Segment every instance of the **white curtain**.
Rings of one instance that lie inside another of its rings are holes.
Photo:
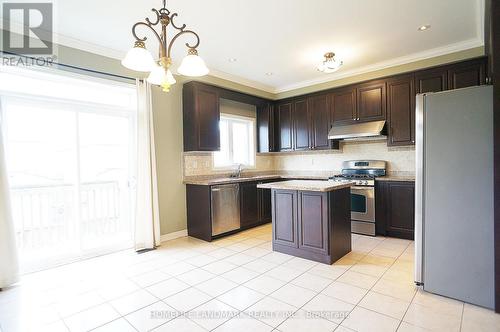
[[[18,278],[18,265],[16,248],[13,222],[12,218],[9,194],[9,188],[7,180],[7,174],[3,142],[3,136],[0,127],[0,288],[4,288],[17,282]]]
[[[138,101],[137,128],[137,170],[135,228],[135,250],[153,249],[160,244],[160,227],[156,164],[153,121],[151,87],[147,82],[137,79]]]

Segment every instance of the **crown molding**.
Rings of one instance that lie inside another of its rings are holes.
[[[436,48],[384,61],[354,69],[342,72],[337,72],[321,78],[303,81],[298,83],[282,86],[275,89],[273,93],[277,94],[282,93],[315,85],[333,81],[349,77],[363,74],[396,66],[410,63],[456,52],[478,47],[484,46],[484,42],[478,38],[472,39],[453,44],[447,45],[443,47]]]

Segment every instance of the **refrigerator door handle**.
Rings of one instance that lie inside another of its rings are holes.
[[[415,194],[415,266],[415,273],[414,280],[417,285],[423,285],[424,281],[423,279],[424,241],[424,218],[423,214],[424,200],[424,158],[425,158],[424,151],[425,147],[424,138],[424,114],[425,94],[420,94],[416,96],[416,116],[415,120],[416,136],[416,171]]]

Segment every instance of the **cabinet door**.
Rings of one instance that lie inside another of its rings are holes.
[[[310,122],[307,102],[306,98],[302,100],[298,100],[294,102],[293,113],[294,129],[293,127],[294,139],[294,150],[303,150],[310,149],[311,146],[310,141]]]
[[[198,139],[198,146],[200,151],[215,151],[220,150],[220,143],[219,122],[220,118],[219,103],[219,97],[217,91],[213,88],[201,86],[196,89],[196,107]]]
[[[387,182],[387,187],[386,191],[387,195],[386,200],[387,207],[386,228],[386,232],[387,236],[391,236],[413,240],[414,236],[415,190],[414,182]]]
[[[414,79],[413,75],[405,75],[390,79],[387,82],[387,100],[388,114],[389,130],[388,145],[390,146],[407,145],[413,145],[415,142],[415,98]]]
[[[298,248],[313,252],[324,254],[328,253],[328,193],[310,192],[306,192],[298,191]]]
[[[259,206],[258,195],[257,182],[244,182],[240,184],[240,218],[241,228],[245,227],[250,226],[259,222]]]
[[[278,105],[278,129],[279,147],[280,151],[288,151],[293,149],[293,145],[292,126],[293,126],[292,119],[292,103],[286,103]]]
[[[293,247],[297,248],[297,191],[272,190],[273,202],[272,200],[273,239],[273,243],[285,246]]]
[[[274,152],[274,125],[273,106],[270,102],[268,104],[257,107],[257,148],[259,153]]]
[[[330,118],[333,123],[346,123],[353,122],[356,117],[356,89],[353,87],[347,87],[349,88],[340,89],[334,92],[330,96]]]
[[[321,95],[308,98],[308,107],[311,118],[311,145],[313,149],[326,149],[330,148],[330,142],[328,138],[328,133],[330,129],[329,109],[328,100],[328,95]]]
[[[415,85],[416,93],[437,92],[443,91],[448,89],[447,74],[447,70],[442,68],[438,68],[434,69],[417,72],[415,75]]]
[[[450,66],[450,68],[448,71],[448,85],[449,89],[455,89],[467,87],[480,85],[485,83],[485,66],[484,61],[471,61],[473,62],[462,63]]]
[[[259,208],[259,221],[262,223],[270,222],[272,219],[272,205],[271,190],[269,189],[258,189],[259,201],[260,205]]]
[[[374,82],[370,82],[366,84],[360,85],[357,89],[357,121],[365,121],[386,120],[386,92],[385,81],[376,81]]]

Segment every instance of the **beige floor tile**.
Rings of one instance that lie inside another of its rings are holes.
[[[220,275],[222,277],[229,280],[234,282],[240,284],[244,283],[258,276],[260,274],[259,273],[248,269],[243,267],[240,267],[233,270],[232,270]]]
[[[231,290],[219,296],[217,299],[239,310],[244,310],[262,299],[265,295],[246,287],[242,286],[238,286],[238,287]]]
[[[295,307],[299,308],[301,307],[314,297],[317,293],[313,291],[291,284],[287,284],[282,287],[274,292],[270,294],[270,296],[285,303],[289,304]]]
[[[195,286],[196,288],[213,297],[216,297],[238,286],[238,284],[224,278],[220,277],[216,277],[206,281]]]
[[[451,299],[420,290],[418,290],[412,302],[413,303],[430,308],[431,309],[438,313],[460,317],[463,311],[463,302]]]
[[[137,331],[126,319],[122,318],[120,318],[104,325],[94,330],[91,331],[93,332],[135,332]]]
[[[238,265],[223,261],[216,261],[214,262],[209,264],[202,267],[205,270],[213,274],[219,275],[234,269],[238,267]]]
[[[266,297],[244,311],[249,316],[259,320],[264,323],[273,327],[277,327],[279,325],[284,321],[293,315],[293,313],[297,311],[297,308],[285,303],[270,297]]]
[[[411,272],[400,270],[389,268],[386,272],[381,278],[384,279],[393,281],[401,283],[412,284],[414,283],[414,274]]]
[[[459,316],[443,314],[443,313],[436,312],[435,308],[424,306],[414,303],[412,303],[409,307],[407,312],[402,320],[412,325],[431,330],[438,331],[460,331],[461,317]]]
[[[233,308],[218,300],[214,299],[198,307],[187,314],[187,317],[199,325],[207,330],[212,330],[221,325],[225,322],[239,314],[239,311]]]
[[[214,257],[218,259],[222,259],[228,257],[237,253],[236,251],[230,250],[226,248],[220,248],[218,249],[210,252],[206,254],[213,257]]]
[[[71,332],[86,332],[103,325],[116,319],[121,316],[115,311],[111,305],[107,304],[103,304],[96,306],[68,317],[63,320]]]
[[[416,288],[413,283],[402,283],[391,280],[384,279],[380,279],[371,290],[382,294],[394,297],[400,299],[404,301],[411,302],[416,292]]]
[[[339,266],[322,264],[318,264],[309,270],[308,273],[322,277],[327,278],[331,280],[335,280],[339,277],[344,273],[346,272],[346,268]]]
[[[328,320],[333,322],[339,324],[345,319],[355,306],[351,304],[322,294],[318,294],[318,295],[301,308],[307,311],[312,314]]]
[[[216,275],[207,271],[203,269],[199,268],[199,269],[192,270],[176,277],[179,280],[183,282],[192,286],[203,282],[215,277]]]
[[[212,297],[200,291],[193,287],[192,287],[169,297],[163,300],[163,302],[182,313],[188,312],[189,311],[212,299]]]
[[[427,332],[431,330],[426,329],[416,326],[409,324],[405,322],[401,322],[399,327],[397,331],[400,332]]]
[[[402,319],[404,315],[410,304],[411,303],[389,296],[370,291],[361,301],[358,305],[362,307],[394,318],[400,320]]]
[[[337,280],[338,281],[342,282],[359,287],[367,289],[370,289],[377,282],[378,278],[368,275],[352,271],[349,270],[340,276]]]
[[[152,304],[158,301],[158,298],[152,295],[148,292],[144,290],[140,290],[133,293],[124,296],[109,302],[120,315],[124,316],[132,312]]]
[[[203,332],[208,331],[203,328],[187,318],[183,317],[178,317],[156,328],[151,332]],[[115,332],[121,332],[120,330]]]
[[[257,258],[259,258],[269,254],[272,251],[263,248],[257,247],[253,247],[249,249],[242,252],[242,254],[243,254]]]
[[[66,317],[100,304],[106,302],[105,299],[98,295],[98,292],[93,291],[82,294],[66,299],[61,302],[56,304],[55,307],[61,317]]]
[[[131,280],[141,287],[147,287],[170,278],[171,276],[159,270],[154,270],[156,271],[152,271],[132,277],[131,276]]]
[[[243,267],[259,273],[264,273],[276,267],[278,265],[277,264],[266,261],[262,259],[258,259],[243,265]]]
[[[321,291],[333,281],[330,279],[315,275],[309,272],[306,272],[295,279],[291,281],[292,284],[318,292]]]
[[[268,295],[281,287],[286,284],[285,282],[271,277],[262,275],[251,280],[244,284],[245,287],[250,288],[263,294]]]
[[[236,332],[234,331],[243,332],[271,332],[274,328],[256,319],[252,318],[242,313],[237,316],[233,318],[216,328],[213,332]]]
[[[352,304],[356,305],[364,297],[368,290],[358,287],[344,283],[335,281],[327,287],[322,291],[322,294],[339,299]]]
[[[137,331],[142,332],[146,332],[151,330],[169,321],[178,317],[179,315],[178,311],[162,302],[158,302],[151,305],[140,310],[134,312],[124,317]]]
[[[280,265],[268,271],[263,274],[264,276],[268,276],[285,282],[289,282],[297,277],[304,272],[293,269],[285,267],[282,265]]]
[[[464,309],[462,323],[462,332],[496,332],[500,331],[500,315],[491,310],[483,308],[468,304],[464,304]]]
[[[363,262],[358,262],[357,264],[351,267],[350,271],[358,272],[379,278],[380,277],[387,271],[388,267],[384,266],[376,265]]]
[[[396,331],[399,325],[399,320],[359,307],[356,307],[342,323],[341,325],[359,332],[387,332]]]
[[[201,254],[196,256],[195,256],[186,260],[186,263],[199,267],[201,267],[217,261],[217,258],[205,254]]]
[[[375,265],[387,267],[391,266],[395,261],[395,259],[388,257],[378,255],[371,253],[369,253],[369,254],[363,257],[360,261],[364,263],[374,264]]]
[[[224,259],[223,261],[227,262],[240,266],[244,265],[256,259],[257,258],[241,253],[237,253],[237,254],[230,256]]]
[[[189,271],[196,269],[196,266],[189,264],[185,262],[178,262],[166,267],[159,270],[161,271],[172,276],[175,276],[180,275]]]
[[[295,257],[290,260],[289,260],[282,264],[282,266],[288,268],[296,270],[302,272],[304,272],[319,264],[319,263],[301,258],[297,257]]]
[[[277,330],[283,332],[301,332],[305,331],[324,332],[330,332],[334,330],[338,325],[330,321],[312,315],[306,311],[301,310],[297,312],[277,327]]]
[[[167,280],[151,286],[146,288],[147,291],[158,298],[163,299],[167,297],[182,291],[190,287],[189,285],[175,278],[172,278]]]
[[[289,260],[295,257],[293,257],[293,256],[277,252],[271,252],[271,253],[262,257],[262,259],[273,263],[280,264],[284,263]]]

